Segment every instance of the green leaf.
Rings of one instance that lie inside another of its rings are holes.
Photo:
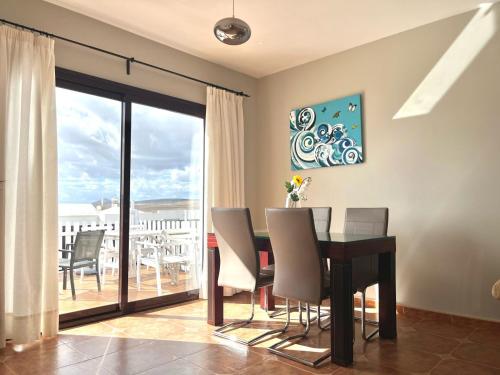
[[[299,196],[295,193],[294,193],[290,195],[290,198],[293,200],[291,201],[297,202],[299,200]]]

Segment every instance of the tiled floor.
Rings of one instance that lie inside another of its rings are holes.
[[[315,370],[269,354],[265,348],[277,339],[271,339],[251,348],[213,337],[211,333],[213,328],[205,323],[206,301],[197,301],[174,307],[132,315],[63,331],[57,338],[47,339],[20,352],[15,352],[11,346],[0,351],[0,374],[147,374],[279,374],[420,374],[500,374],[500,327],[492,323],[473,323],[467,320],[455,322],[443,317],[426,314],[398,315],[398,340],[381,340],[377,338],[366,344],[359,336],[359,325],[356,325],[355,362],[352,368],[341,368],[328,362],[319,369]],[[328,349],[329,331],[319,333],[317,329],[313,329],[309,340],[287,348],[296,354],[311,358]],[[243,295],[226,299],[225,312],[227,319],[244,317],[249,312],[248,297]],[[257,324],[252,327],[235,331],[238,336],[250,337],[267,328],[281,326],[284,321],[275,319],[271,321],[259,308],[256,317]],[[298,324],[295,315],[291,331],[296,333]]]
[[[118,270],[113,276],[109,269],[104,280],[101,279],[101,292],[97,291],[96,275],[85,275],[81,279],[79,271],[75,271],[75,280],[76,300],[73,300],[68,275],[67,285],[67,289],[63,291],[62,284],[62,272],[60,272],[59,279],[59,310],[60,314],[112,304],[118,302]],[[137,287],[136,277],[129,277],[129,301],[139,300],[158,296],[155,269],[142,266],[141,271],[141,286],[140,291]],[[162,295],[166,295],[194,289],[196,289],[195,283],[189,272],[180,271],[177,284],[173,285],[171,277],[165,272],[161,272]]]

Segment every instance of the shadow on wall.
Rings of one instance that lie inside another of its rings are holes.
[[[422,115],[430,113],[436,105],[443,97],[464,72],[497,32],[497,25],[500,20],[499,14],[500,10],[500,3],[482,3],[473,17],[453,43],[399,110],[392,119],[399,119]]]

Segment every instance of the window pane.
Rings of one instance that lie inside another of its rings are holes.
[[[130,301],[198,289],[198,273],[201,268],[200,246],[202,225],[203,165],[203,119],[174,112],[133,103],[132,110],[131,206],[129,294]]]
[[[59,249],[73,250],[72,255],[68,252],[59,252],[60,264],[67,274],[67,288],[63,288],[64,273],[60,271],[60,314],[118,302],[118,229],[119,219],[121,120],[121,102],[57,87],[56,93],[57,107],[58,141],[59,206]],[[74,256],[76,265],[81,265],[76,261],[86,252],[91,252],[93,260],[87,261],[84,267],[73,269],[75,284],[75,298],[73,300],[70,279],[70,257]],[[85,249],[81,246],[72,247],[77,237],[89,236],[92,245]],[[105,235],[101,244],[97,233],[83,233],[105,228]],[[97,271],[100,277],[101,291],[98,290]]]

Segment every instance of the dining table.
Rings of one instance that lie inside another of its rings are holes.
[[[371,281],[378,282],[379,335],[380,339],[395,339],[397,335],[396,316],[396,280],[395,276],[396,268],[396,236],[329,233],[317,233],[318,244],[322,259],[330,259],[330,316],[332,329],[330,329],[331,361],[336,364],[347,367],[353,363],[353,344],[354,328],[353,321],[354,315],[353,294],[357,289],[362,287],[363,279],[363,274],[353,266],[374,256],[378,258],[377,266],[374,275],[370,275]],[[208,324],[218,326],[223,325],[223,288],[218,285],[220,262],[216,235],[209,233],[207,246],[208,252]],[[255,235],[256,246],[261,255],[261,266],[274,263],[270,238],[268,233],[264,231],[257,231]],[[261,307],[266,302],[270,307],[275,305],[272,293],[267,293],[268,301],[263,301],[264,294],[261,289]]]

